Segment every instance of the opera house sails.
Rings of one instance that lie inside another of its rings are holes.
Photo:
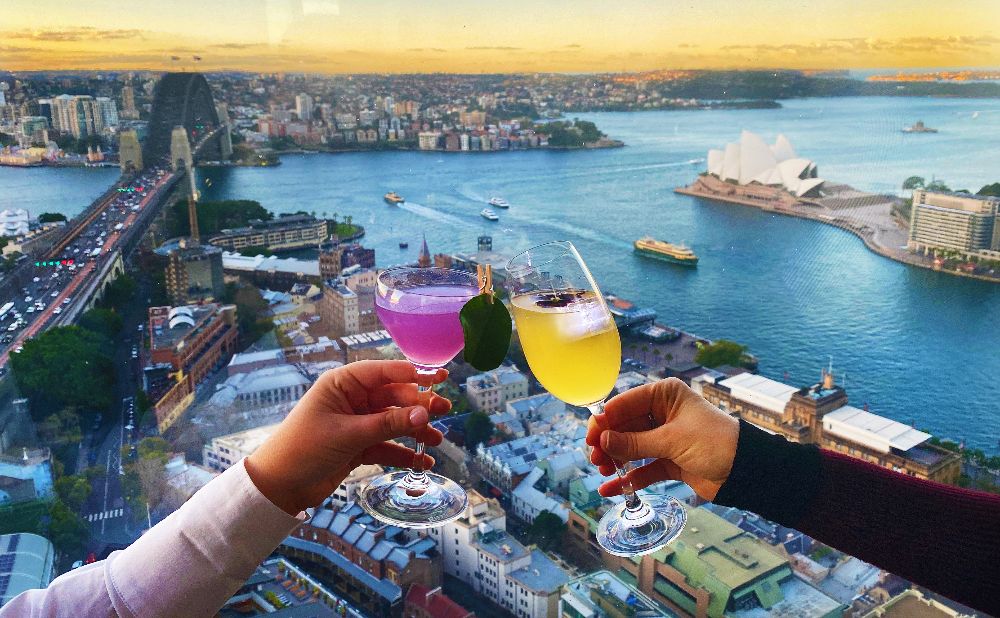
[[[797,156],[791,143],[783,135],[779,135],[773,145],[769,145],[757,134],[743,130],[739,142],[727,144],[724,150],[714,149],[707,151],[707,172],[723,181],[731,181],[743,185],[755,184],[783,188],[796,197],[818,196],[823,180],[817,177],[817,168],[815,162]]]

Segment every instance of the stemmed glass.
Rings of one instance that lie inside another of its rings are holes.
[[[511,259],[507,265],[508,279],[506,285],[511,295],[512,312],[524,353],[534,375],[549,392],[569,404],[586,407],[595,415],[603,414],[604,402],[614,386],[621,365],[621,343],[616,325],[596,282],[573,244],[567,241],[556,241],[534,247]],[[615,462],[617,473],[622,480],[624,501],[610,509],[598,523],[597,540],[606,551],[617,556],[634,556],[653,552],[675,539],[685,525],[686,513],[679,501],[672,497],[648,496],[644,500],[636,494],[626,476],[631,464]]]
[[[464,339],[459,314],[465,303],[479,293],[479,281],[475,274],[440,268],[416,268],[402,267],[385,270],[377,276],[375,307],[378,316],[402,352],[420,374],[431,375],[454,358],[463,347]],[[380,521],[408,528],[424,528],[437,526],[456,519],[464,512],[468,499],[463,488],[448,478],[423,470],[424,443],[417,441],[412,469],[387,473],[376,478],[361,492],[359,502],[364,510]],[[429,396],[430,387],[420,386],[421,400]]]

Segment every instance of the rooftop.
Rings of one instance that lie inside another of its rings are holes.
[[[636,618],[673,617],[678,615],[634,588],[622,581],[606,570],[600,570],[568,582],[564,587],[561,599],[579,614],[588,618],[598,618],[607,615],[601,605],[614,607],[620,610],[629,609]]]
[[[731,590],[747,584],[766,574],[788,565],[787,561],[762,541],[704,508],[686,508],[689,520],[676,542],[654,554],[655,560],[671,564],[690,577],[695,574],[686,572],[685,564],[688,560],[678,560],[675,554],[689,554],[704,564],[706,574],[714,578]]]
[[[257,449],[277,428],[279,424],[273,424],[243,431],[227,435],[219,436],[212,439],[213,446],[221,445],[244,452],[251,452]]]
[[[407,606],[415,606],[423,609],[436,618],[467,618],[474,615],[451,599],[438,588],[430,589],[419,584],[413,583],[407,593],[405,602]]]
[[[837,610],[844,607],[834,599],[825,594],[798,577],[793,575],[781,581],[779,585],[781,600],[767,608],[757,606],[752,609],[727,612],[726,615],[735,618],[825,618],[832,615],[841,615]]]
[[[294,258],[283,258],[275,256],[268,256],[258,255],[252,257],[233,252],[223,252],[222,257],[224,270],[232,270],[246,272],[259,271],[269,273],[284,273],[312,277],[320,277],[319,260],[305,260]]]
[[[164,349],[176,347],[187,338],[208,323],[227,306],[214,303],[173,307],[149,307],[149,314],[151,329],[151,344],[154,349]]]
[[[823,416],[823,431],[861,444],[882,452],[887,453],[894,449],[901,451],[907,451],[927,441],[931,436],[899,422],[851,406],[846,405]]]
[[[273,349],[254,352],[247,352],[234,354],[227,366],[232,370],[235,367],[259,362],[276,361],[280,363],[284,361],[284,352],[280,349]]]
[[[528,555],[528,550],[519,542],[503,530],[494,530],[486,533],[479,534],[473,543],[491,556],[502,562],[509,562]]]
[[[275,389],[302,387],[307,388],[313,383],[297,366],[289,364],[281,364],[232,375],[216,388],[216,392],[211,396],[211,403],[222,406],[231,404],[242,395],[277,390]]]
[[[778,414],[783,413],[786,405],[798,388],[787,385],[756,374],[748,373],[742,373],[717,383],[728,388],[732,396],[743,401]]]
[[[868,613],[863,618],[956,618],[965,615],[934,600],[926,598],[919,590],[909,589]]]
[[[371,332],[345,336],[339,340],[348,348],[379,347],[389,344],[393,341],[387,330],[378,330]]]
[[[531,554],[531,561],[530,565],[517,570],[509,574],[509,577],[528,589],[533,591],[550,594],[556,591],[570,579],[569,575],[539,549],[532,549]]]
[[[28,533],[0,534],[0,606],[19,594],[27,590],[47,587],[53,574],[54,548],[49,540],[39,535]]]
[[[494,370],[471,376],[466,380],[466,388],[474,387],[480,389],[501,385],[516,384],[516,383],[527,382],[527,377],[519,371],[516,367],[508,366],[502,366]]]

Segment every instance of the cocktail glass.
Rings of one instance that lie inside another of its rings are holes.
[[[537,246],[516,256],[507,265],[509,291],[514,319],[523,351],[534,375],[550,393],[569,404],[586,407],[595,415],[603,414],[604,402],[614,386],[621,365],[621,344],[616,324],[592,275],[573,244],[565,240]],[[633,556],[653,552],[675,539],[685,525],[686,513],[679,501],[672,497],[649,495],[645,500],[636,494],[626,477],[630,464],[615,461],[617,473],[622,480],[624,501],[611,507],[598,524],[597,540],[607,552],[620,556]]]
[[[405,356],[421,374],[431,375],[452,360],[463,348],[464,340],[459,314],[465,303],[479,293],[478,277],[470,273],[440,268],[394,268],[381,272],[377,277],[375,307],[379,318]],[[364,510],[380,521],[408,528],[424,528],[437,526],[458,518],[465,510],[468,498],[463,488],[448,478],[423,470],[424,443],[417,441],[413,465],[409,470],[389,472],[376,478],[361,492],[359,501]],[[429,394],[430,388],[421,386],[419,392]]]

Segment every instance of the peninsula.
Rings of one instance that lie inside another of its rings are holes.
[[[724,150],[709,150],[706,169],[690,185],[674,188],[676,193],[710,200],[751,206],[768,212],[818,221],[853,233],[873,252],[905,264],[960,276],[1000,283],[1000,268],[995,268],[993,261],[957,259],[953,252],[914,251],[910,249],[910,221],[904,217],[910,206],[905,199],[896,196],[863,192],[848,185],[829,182],[818,177],[818,167],[814,162],[797,155],[790,142],[781,134],[772,146],[755,134],[743,130],[739,142],[727,144]]]

